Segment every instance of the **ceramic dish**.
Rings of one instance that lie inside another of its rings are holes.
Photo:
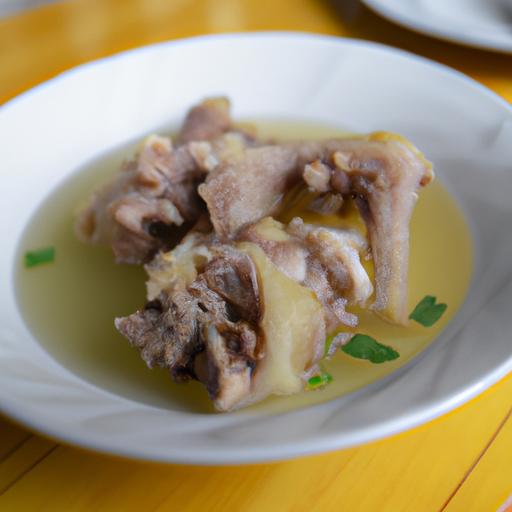
[[[406,430],[447,412],[489,387],[512,369],[511,263],[512,177],[509,166],[512,159],[512,109],[505,101],[470,79],[450,69],[400,51],[367,42],[292,33],[269,33],[202,37],[141,48],[78,67],[10,101],[0,109],[0,139],[2,143],[2,201],[0,205],[0,236],[3,241],[0,253],[0,409],[30,427],[65,441],[98,450],[140,458],[184,463],[217,464],[278,460],[356,445]],[[222,93],[233,100],[235,118],[274,118],[305,120],[336,125],[360,133],[384,128],[409,136],[434,162],[438,178],[459,202],[470,226],[474,245],[474,267],[470,290],[462,307],[436,340],[418,357],[389,376],[355,392],[317,405],[290,411],[260,408],[223,414],[202,414],[178,405],[159,406],[135,397],[123,396],[101,386],[99,380],[79,376],[39,343],[24,321],[17,299],[14,275],[20,264],[17,246],[28,221],[50,192],[80,167],[105,152],[170,123],[177,125],[188,107],[202,97]]]
[[[448,2],[443,0],[362,0],[366,5],[384,17],[398,24],[415,31],[449,41],[469,46],[509,53],[512,53],[512,3],[508,0],[453,0]]]

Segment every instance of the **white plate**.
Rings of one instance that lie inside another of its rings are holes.
[[[0,109],[2,196],[0,204],[0,277],[0,405],[4,411],[30,426],[60,439],[99,450],[142,458],[191,463],[235,463],[282,459],[354,445],[402,431],[441,415],[486,389],[512,369],[512,299],[510,227],[512,223],[512,111],[508,104],[478,83],[448,68],[393,49],[365,42],[291,33],[209,36],[160,44],[131,51],[79,67],[14,99]],[[351,130],[364,132],[384,128],[402,133],[416,142],[435,163],[438,176],[462,203],[474,236],[475,268],[469,296],[461,310],[438,339],[419,357],[389,377],[348,396],[306,409],[276,414],[251,411],[211,415],[161,408],[123,398],[82,380],[50,357],[24,325],[16,303],[13,276],[16,246],[27,221],[44,198],[75,169],[98,154],[172,121],[179,122],[187,107],[205,95],[224,93],[233,99],[236,117],[284,117],[348,124]]]
[[[480,48],[512,53],[512,0],[361,0],[369,7],[384,17],[412,30],[456,43]]]

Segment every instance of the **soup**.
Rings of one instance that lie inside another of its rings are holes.
[[[26,229],[19,247],[17,277],[18,298],[25,321],[42,346],[60,363],[82,378],[99,387],[130,399],[161,407],[197,412],[212,412],[213,408],[205,390],[199,383],[177,384],[172,381],[167,371],[160,368],[149,370],[137,352],[114,328],[114,317],[127,315],[144,305],[146,275],[141,267],[114,264],[110,248],[84,245],[76,239],[73,228],[76,211],[97,187],[117,172],[122,161],[134,152],[136,145],[130,144],[96,160],[72,175],[43,202]],[[340,351],[322,365],[333,377],[333,381],[322,390],[306,391],[292,396],[268,398],[250,409],[281,411],[322,402],[346,394],[387,375],[406,363],[425,348],[439,333],[460,307],[469,285],[472,263],[470,235],[462,214],[454,200],[437,180],[422,191],[414,212],[410,228],[409,310],[425,295],[434,295],[449,307],[440,321],[429,329],[412,322],[408,327],[392,326],[368,311],[357,311],[360,318],[359,331],[397,349],[401,358],[379,365],[352,358]],[[322,138],[341,135],[338,129],[309,123],[257,122],[259,134],[280,139],[299,138]],[[281,220],[288,221],[293,215],[299,215],[307,222],[343,227],[349,222],[361,222],[356,216],[322,216],[301,208],[300,203],[284,213]],[[23,267],[24,251],[54,245],[57,257],[53,263],[32,268]]]

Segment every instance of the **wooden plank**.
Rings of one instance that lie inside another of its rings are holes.
[[[0,463],[0,495],[8,489],[20,478],[34,467],[49,453],[57,446],[56,443],[37,436],[31,436],[8,457]]]
[[[212,511],[237,510],[251,511],[272,510],[334,510],[342,503],[345,510],[381,510],[427,512],[440,509],[482,451],[511,406],[512,380],[510,376],[482,397],[431,424],[384,441],[344,451],[281,463],[251,466],[210,468],[142,463],[101,456],[66,447],[59,447],[5,492],[0,499],[0,508],[10,509],[83,511],[95,509],[100,503],[105,510],[163,510],[178,505],[181,511],[207,510]]]
[[[446,505],[445,512],[496,512],[512,494],[512,408],[508,415],[508,420],[503,425],[496,437],[478,461],[473,471],[464,477],[459,488]],[[502,511],[512,512],[512,499]]]
[[[29,432],[11,422],[6,418],[0,417],[0,463],[7,458],[31,436]]]

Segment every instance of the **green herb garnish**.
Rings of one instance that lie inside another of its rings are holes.
[[[424,326],[429,327],[436,323],[447,309],[447,305],[442,303],[436,304],[436,297],[432,296],[425,296],[417,305],[409,317],[410,319],[414,320]]]
[[[395,359],[399,357],[399,353],[391,347],[383,345],[378,342],[373,338],[364,334],[355,334],[349,342],[341,347],[342,351],[355,358],[368,360],[373,363],[378,364]]]
[[[35,266],[42,264],[47,263],[54,261],[55,257],[55,251],[54,247],[48,247],[33,251],[27,251],[24,256],[25,266],[29,268]]]
[[[310,390],[317,389],[323,387],[331,382],[332,382],[333,379],[331,375],[325,372],[322,372],[321,374],[313,376],[308,380],[307,387]]]

